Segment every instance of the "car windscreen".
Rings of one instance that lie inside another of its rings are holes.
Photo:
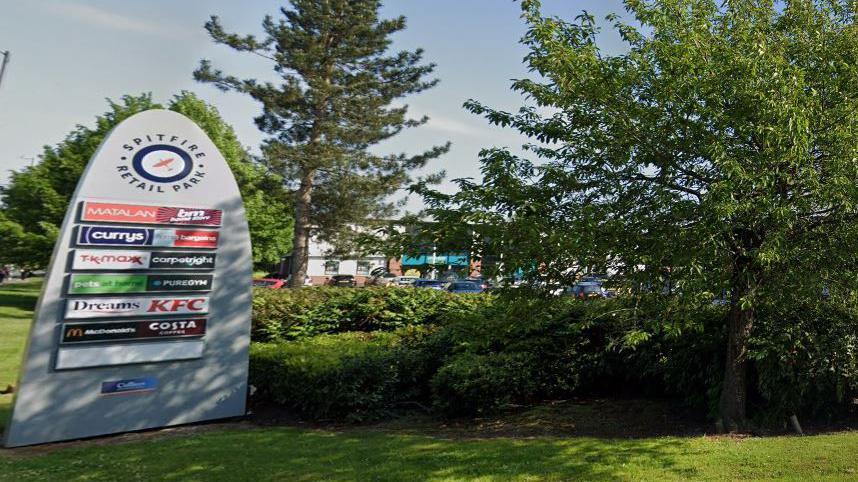
[[[481,289],[482,288],[478,285],[474,283],[453,283],[452,288],[452,289],[461,290],[470,290],[477,291]]]

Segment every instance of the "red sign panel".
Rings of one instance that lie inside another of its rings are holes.
[[[165,207],[111,203],[93,202],[88,201],[83,203],[82,221],[130,223],[134,224],[167,224],[213,226],[221,226],[222,211],[211,209]]]
[[[205,230],[175,230],[175,237],[172,246],[179,247],[209,248],[213,249],[217,247],[218,239],[218,232]]]

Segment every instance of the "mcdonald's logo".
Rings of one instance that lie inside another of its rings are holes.
[[[84,333],[83,329],[75,327],[76,328],[69,328],[67,332],[66,333],[66,338],[83,337]]]

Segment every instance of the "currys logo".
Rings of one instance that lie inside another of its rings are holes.
[[[146,246],[151,244],[154,236],[153,229],[143,228],[125,228],[105,226],[84,226],[79,229],[77,245],[125,246]]]

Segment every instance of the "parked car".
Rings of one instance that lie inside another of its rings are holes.
[[[332,276],[328,282],[329,286],[346,287],[356,287],[356,280],[353,275],[343,274]]]
[[[569,293],[573,296],[580,299],[601,298],[606,297],[606,292],[599,281],[583,281],[575,284],[569,289]]]
[[[395,285],[397,281],[397,276],[391,273],[384,272],[382,273],[378,273],[374,275],[367,281],[367,285],[374,286],[388,286]]]
[[[471,282],[475,283],[481,286],[483,290],[487,290],[493,287],[492,285],[489,281],[482,278],[476,277],[469,277],[464,280],[464,281]]]
[[[273,278],[261,278],[252,280],[252,286],[257,287],[263,287],[273,289],[278,289],[285,288],[286,284],[285,280],[281,279]]]
[[[450,282],[443,280],[417,279],[413,282],[413,288],[420,288],[440,290],[444,290]]]
[[[474,294],[483,292],[483,287],[479,284],[475,282],[469,281],[456,281],[449,284],[447,291],[452,293],[463,294]]]
[[[400,276],[396,278],[395,284],[399,286],[410,286],[414,284],[414,282],[418,280],[419,278],[411,276]]]

